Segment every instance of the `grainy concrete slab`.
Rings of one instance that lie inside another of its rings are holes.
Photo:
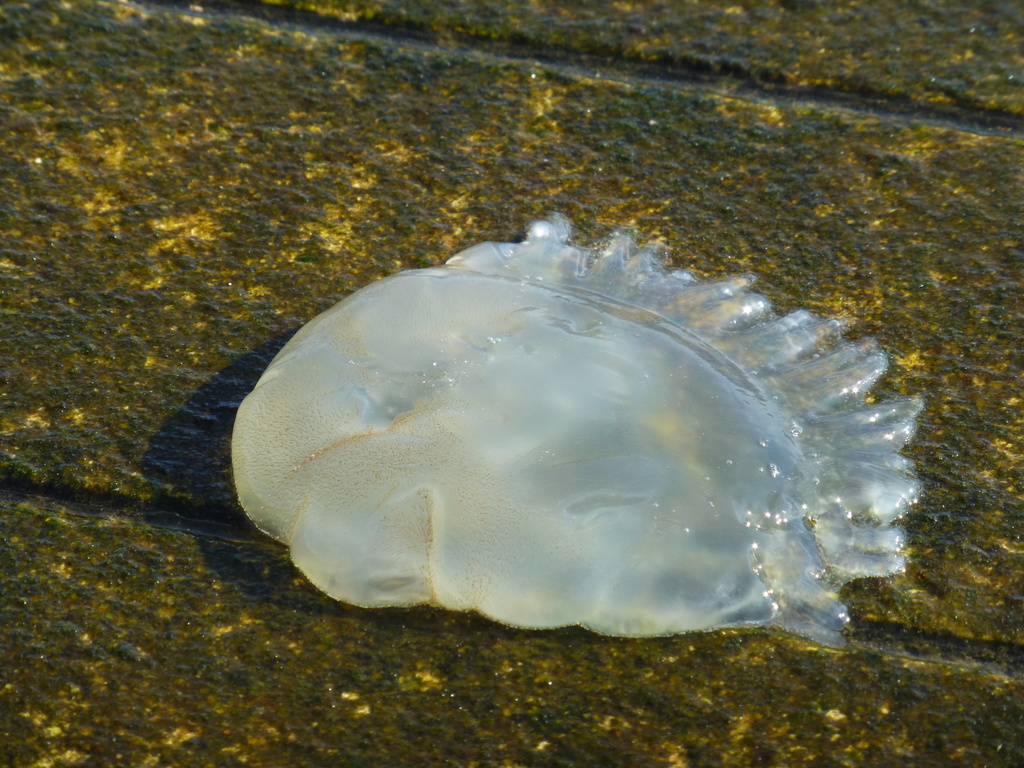
[[[0,756],[12,765],[381,765],[1019,765],[1022,761],[1022,452],[1024,141],[816,103],[765,103],[648,79],[611,80],[493,55],[358,35],[77,0],[5,5],[0,14],[0,497],[0,734]],[[227,457],[232,411],[277,348],[300,324],[353,290],[397,269],[433,264],[480,239],[515,240],[528,221],[556,209],[572,217],[585,241],[625,224],[668,244],[675,263],[708,277],[753,271],[776,308],[847,318],[852,336],[877,336],[893,360],[877,395],[920,392],[928,403],[911,449],[926,490],[908,518],[909,570],[895,579],[857,581],[843,592],[854,612],[850,648],[828,649],[773,631],[731,631],[645,641],[602,638],[579,630],[520,633],[474,617],[429,610],[363,611],[329,601],[303,582],[280,549],[248,529],[232,496]]]
[[[749,80],[781,96],[788,93],[815,94],[826,90],[832,100],[843,97],[879,108],[955,115],[993,126],[1017,125],[1024,114],[1024,12],[1016,2],[959,2],[955,1],[850,3],[831,0],[747,0],[731,3],[667,0],[599,3],[575,0],[538,3],[531,0],[437,0],[428,3],[406,0],[291,0],[263,4],[226,0],[226,4],[265,14],[283,6],[347,22],[369,22],[440,41],[464,41],[570,60],[574,55],[593,64],[604,58],[622,64],[656,64],[660,73],[718,83],[719,88]]]

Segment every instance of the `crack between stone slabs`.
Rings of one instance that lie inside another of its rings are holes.
[[[1006,641],[969,639],[950,634],[935,633],[904,626],[896,622],[860,619],[856,621],[856,628],[847,638],[853,647],[903,658],[914,662],[943,664],[959,670],[969,670],[996,675],[1010,679],[1024,679],[1024,646]]]
[[[191,510],[193,514],[161,508],[154,505],[111,497],[98,498],[89,500],[76,493],[73,498],[63,497],[56,493],[46,493],[0,487],[0,504],[28,506],[55,514],[112,520],[140,524],[162,529],[182,532],[201,537],[246,544],[260,544],[272,541],[247,520],[237,525],[202,518],[203,510]]]
[[[194,17],[256,22],[317,35],[328,35],[417,48],[426,52],[478,56],[519,66],[539,65],[574,77],[634,86],[647,84],[667,86],[773,106],[831,109],[908,125],[925,125],[978,135],[1012,138],[1024,137],[1024,116],[1007,111],[962,104],[935,104],[863,89],[851,90],[787,83],[781,73],[753,68],[733,62],[689,56],[641,61],[613,56],[554,49],[542,49],[530,40],[499,40],[452,30],[433,30],[420,25],[343,20],[309,11],[281,6],[243,4],[229,0],[212,0],[198,5],[187,0],[150,0],[142,2],[121,1],[149,13],[170,11]]]

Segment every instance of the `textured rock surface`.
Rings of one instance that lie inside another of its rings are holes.
[[[800,101],[775,98],[751,78],[752,98],[614,68],[633,54],[604,48],[606,78],[570,64],[586,40],[551,37],[558,63],[411,40],[379,14],[374,27],[292,24],[79,0],[5,5],[0,13],[0,486],[0,646],[6,651],[0,681],[0,760],[12,765],[208,764],[707,765],[1018,765],[1022,762],[1024,547],[1023,239],[1024,131],[1011,90],[960,103],[966,117],[914,119],[857,108],[825,88]],[[843,592],[854,613],[850,648],[835,651],[774,631],[724,632],[642,641],[601,638],[582,631],[518,632],[469,616],[426,610],[365,612],[326,600],[292,571],[284,551],[250,531],[233,499],[226,455],[233,410],[275,350],[300,324],[350,291],[396,269],[435,263],[473,241],[517,239],[525,223],[554,209],[580,223],[584,240],[626,223],[670,246],[675,262],[705,276],[754,271],[775,307],[846,317],[853,336],[876,335],[893,359],[878,394],[921,393],[928,403],[911,450],[926,490],[907,521],[909,570],[891,581],[857,581]],[[774,68],[746,31],[722,26],[727,44]],[[963,66],[977,78],[1015,60],[982,50]],[[932,102],[916,87],[957,55],[952,48],[899,91]],[[876,50],[875,66],[903,67],[903,58]],[[994,115],[1007,122],[992,135],[976,130]],[[445,6],[434,4],[429,28],[443,29]],[[820,71],[794,47],[797,71]],[[487,38],[487,20],[467,19],[477,38]],[[617,33],[597,23],[587,40]],[[887,88],[877,68],[867,80]]]
[[[960,3],[955,0],[903,3],[844,3],[833,0],[746,0],[732,4],[692,0],[598,3],[583,0],[479,2],[475,0],[302,0],[286,0],[280,4],[348,22],[374,22],[422,38],[533,53],[547,59],[572,60],[567,54],[609,57],[634,65],[654,64],[661,75],[714,84],[717,89],[742,89],[753,81],[778,96],[815,94],[827,88],[830,101],[842,99],[877,108],[957,117],[956,121],[1008,127],[1017,124],[1011,115],[1024,115],[1024,17],[1016,4],[1004,2]]]

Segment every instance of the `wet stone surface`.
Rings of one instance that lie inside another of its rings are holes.
[[[319,0],[265,4],[236,3],[227,6],[306,23],[305,11],[347,23],[375,23],[420,38],[495,48],[538,57],[568,60],[584,56],[587,66],[657,65],[650,72],[709,83],[724,90],[756,83],[781,99],[788,95],[809,96],[828,88],[830,98],[920,114],[947,115],[996,127],[1017,125],[1024,112],[1024,20],[1015,4],[993,2],[966,4],[950,0],[921,3],[842,3],[831,0],[746,0],[734,3],[680,1],[596,3],[567,0],[538,4],[529,0],[442,0],[426,3],[409,0]],[[279,4],[300,12],[291,14],[281,11]]]
[[[10,765],[738,765],[1020,765],[1022,712],[1024,385],[1022,131],[983,135],[968,129],[986,117],[982,98],[968,127],[878,115],[830,103],[738,98],[648,78],[602,79],[571,67],[413,41],[378,14],[371,29],[304,26],[82,1],[4,5],[0,15],[0,521],[0,734],[0,761]],[[252,531],[234,500],[227,460],[233,411],[274,353],[301,324],[355,289],[396,270],[433,264],[478,241],[518,239],[528,221],[555,210],[570,216],[587,242],[625,224],[669,247],[674,263],[706,277],[752,272],[776,308],[845,318],[852,338],[876,336],[892,358],[876,395],[923,394],[927,404],[910,449],[925,490],[906,520],[908,571],[892,579],[855,581],[842,592],[853,613],[849,647],[833,650],[778,632],[732,630],[643,641],[600,637],[577,629],[530,633],[439,610],[364,611],[330,601],[305,583],[280,548]],[[552,39],[567,60],[585,44]]]

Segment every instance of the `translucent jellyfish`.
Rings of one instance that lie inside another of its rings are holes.
[[[912,397],[867,404],[864,396],[886,368],[886,356],[873,341],[843,341],[839,323],[799,311],[779,317],[743,276],[709,283],[664,267],[657,252],[620,233],[598,252],[572,246],[565,218],[535,222],[523,243],[484,243],[461,252],[441,267],[403,272],[366,286],[310,322],[282,349],[239,409],[233,437],[234,476],[242,505],[259,528],[290,546],[293,560],[315,585],[336,599],[364,607],[432,604],[456,610],[473,610],[510,625],[537,629],[577,624],[608,635],[651,636],[722,627],[772,624],[834,644],[848,616],[835,591],[851,578],[892,574],[903,567],[901,530],[894,524],[918,494],[908,460],[897,453],[911,436],[922,403]]]

